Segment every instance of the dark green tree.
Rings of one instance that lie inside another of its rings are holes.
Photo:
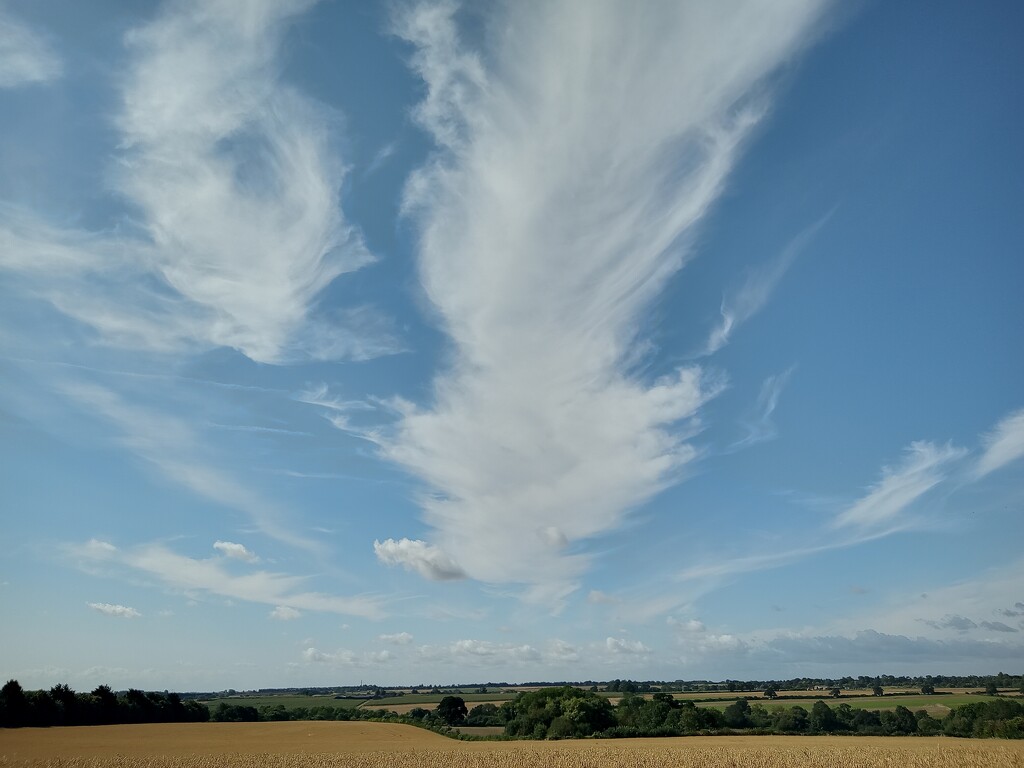
[[[829,733],[839,730],[839,722],[830,707],[823,701],[817,701],[813,706],[810,715],[809,722],[810,730],[815,733]]]
[[[468,712],[464,699],[457,696],[445,696],[439,703],[436,709],[437,716],[445,723],[452,726],[462,724],[464,721]]]
[[[872,695],[878,697],[884,696],[884,690],[881,685],[875,684],[872,689]]]
[[[29,705],[27,697],[18,681],[11,679],[0,690],[0,727],[21,727],[27,725],[29,720]]]
[[[765,688],[763,693],[764,697],[768,699],[773,700],[777,697],[777,692],[774,686],[769,685]]]
[[[739,729],[750,727],[749,711],[750,709],[749,704],[746,698],[741,698],[724,709],[723,713],[726,725],[730,727]]]

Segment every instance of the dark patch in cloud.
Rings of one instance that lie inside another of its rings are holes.
[[[984,621],[979,625],[983,628],[995,631],[1011,633],[1016,633],[1018,630],[1003,623],[998,621],[994,622]]]
[[[999,659],[1024,660],[1024,644],[971,640],[937,640],[920,637],[913,638],[902,635],[892,635],[870,630],[858,632],[853,638],[838,636],[795,637],[776,638],[766,643],[766,648],[776,656],[775,661],[783,663],[862,663],[876,665],[883,663],[973,661],[984,659]]]
[[[941,619],[936,621],[934,620],[918,619],[923,623],[936,629],[952,629],[961,632],[966,632],[972,629],[976,629],[978,626],[975,622],[966,617],[948,614]]]

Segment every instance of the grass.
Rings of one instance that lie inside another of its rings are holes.
[[[285,722],[277,723],[201,723],[0,730],[0,766],[7,768],[125,768],[142,765],[152,768],[257,768],[409,768],[583,768],[592,766],[718,768],[870,768],[1020,768],[1024,763],[1024,742],[932,738],[740,736],[538,742],[456,742],[422,729],[392,724],[356,722]]]

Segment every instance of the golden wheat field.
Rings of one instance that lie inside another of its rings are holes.
[[[599,741],[513,742],[458,742],[411,726],[355,722],[287,722],[279,723],[209,723],[0,730],[0,766],[62,766],[68,768],[213,768],[218,765],[233,768],[416,768],[642,768],[845,768],[861,766],[868,768],[995,768],[1024,767],[1024,742],[958,740],[939,738],[813,737],[701,737]]]

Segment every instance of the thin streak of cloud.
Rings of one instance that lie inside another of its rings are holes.
[[[917,441],[908,446],[901,465],[883,468],[882,479],[869,490],[868,494],[840,513],[833,522],[835,527],[869,527],[888,524],[915,501],[948,477],[950,466],[965,455],[966,451],[948,444],[940,446],[924,441]]]
[[[1009,414],[997,423],[993,429],[982,437],[983,453],[974,466],[973,475],[977,480],[1024,456],[1024,408]]]
[[[63,64],[60,57],[44,36],[0,6],[0,88],[14,88],[48,83],[60,77],[63,71]]]
[[[219,470],[204,459],[202,444],[188,424],[176,418],[130,403],[115,393],[102,387],[80,383],[65,383],[58,386],[63,394],[87,408],[89,413],[103,417],[121,432],[123,445],[133,453],[157,468],[169,479],[203,498],[242,512],[250,517],[263,533],[285,543],[313,552],[321,552],[322,545],[297,533],[285,524],[284,510],[224,471]]]
[[[177,553],[160,544],[149,544],[129,549],[120,549],[108,542],[92,540],[84,544],[66,546],[67,554],[85,566],[104,564],[123,566],[155,578],[167,586],[187,593],[192,592],[206,593],[243,601],[271,605],[277,610],[287,607],[277,618],[300,610],[358,616],[375,619],[385,616],[380,599],[372,596],[340,596],[301,590],[305,577],[259,570],[237,575],[227,570],[220,559],[194,559]]]
[[[397,142],[390,142],[379,149],[364,171],[363,176],[370,176],[380,169],[395,153],[397,149]]]
[[[722,319],[709,335],[703,354],[710,355],[718,351],[726,345],[737,328],[756,314],[764,307],[780,281],[796,259],[805,249],[833,214],[833,210],[794,237],[774,260],[759,269],[752,270],[740,288],[723,299],[720,311]]]
[[[755,417],[744,423],[748,433],[742,438],[727,448],[725,452],[729,453],[747,448],[760,443],[774,439],[777,435],[777,429],[772,417],[777,407],[779,399],[795,368],[793,366],[781,374],[767,377],[762,384],[757,400]]]
[[[419,264],[423,288],[454,348],[451,366],[438,374],[433,402],[423,408],[401,401],[397,433],[382,439],[383,454],[422,479],[429,490],[422,503],[432,542],[471,577],[493,583],[525,583],[524,596],[566,596],[590,562],[580,543],[620,527],[632,509],[680,479],[698,451],[687,441],[699,430],[698,410],[721,390],[721,382],[692,366],[646,381],[633,373],[643,311],[688,258],[696,230],[718,197],[748,137],[768,108],[763,81],[809,40],[823,2],[797,0],[729,8],[695,2],[639,9],[618,4],[560,2],[505,5],[487,21],[494,54],[485,60],[462,44],[454,2],[420,2],[397,13],[395,32],[413,45],[412,68],[426,84],[426,96],[413,115],[440,149],[409,181],[404,207],[419,227]]]

